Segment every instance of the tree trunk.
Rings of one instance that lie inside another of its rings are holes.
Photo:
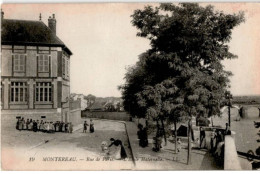
[[[165,147],[167,145],[167,141],[166,134],[165,130],[164,125],[163,119],[161,119],[161,122],[164,136],[165,143]]]
[[[191,119],[189,119],[188,124],[188,150],[187,161],[187,165],[190,165],[191,163]]]
[[[158,134],[159,132],[159,124],[158,119],[156,119],[157,131]]]
[[[177,123],[178,122],[174,121],[174,125],[175,129],[174,127],[175,133],[174,131],[175,137],[175,154],[177,154],[177,144],[178,146],[177,141]]]

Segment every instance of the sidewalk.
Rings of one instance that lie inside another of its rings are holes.
[[[187,159],[187,150],[183,149],[177,154],[174,153],[175,145],[168,141],[166,146],[164,146],[164,142],[162,145],[163,147],[160,152],[156,152],[152,151],[152,143],[149,143],[148,147],[144,148],[139,146],[139,142],[137,138],[137,127],[135,123],[131,122],[125,122],[127,129],[132,148],[133,154],[136,160],[136,169],[139,170],[196,170],[220,170],[224,168],[218,167],[215,163],[214,158],[205,150],[198,150],[192,149],[191,158],[191,165],[186,165]],[[149,137],[149,139],[151,138],[153,137]],[[177,156],[177,161],[176,159]]]

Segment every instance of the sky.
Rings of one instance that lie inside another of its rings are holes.
[[[144,38],[136,37],[137,29],[131,23],[131,16],[135,9],[142,9],[148,3],[81,3],[79,4],[2,4],[2,8],[5,14],[4,18],[11,19],[34,20],[39,20],[39,14],[41,13],[43,22],[47,25],[47,19],[54,13],[57,20],[57,35],[73,53],[71,57],[71,65],[70,69],[71,73],[71,93],[92,94],[99,97],[107,97],[111,96],[120,97],[122,93],[118,90],[118,86],[124,84],[124,76],[126,72],[126,68],[135,64],[138,60],[138,56],[150,48],[149,41]],[[239,56],[237,59],[223,61],[226,70],[232,71],[234,75],[231,78],[231,92],[235,95],[260,95],[260,3],[210,3],[218,10],[222,10],[226,13],[238,13],[240,10],[245,12],[246,21],[234,29],[232,35],[232,39],[229,44],[231,52]],[[208,5],[203,3],[202,6]]]

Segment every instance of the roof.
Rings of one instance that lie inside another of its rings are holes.
[[[49,46],[60,46],[71,55],[73,53],[66,46],[52,31],[52,30],[41,21],[19,20],[7,19],[3,19],[2,24],[1,40],[2,44],[7,44],[28,45]]]

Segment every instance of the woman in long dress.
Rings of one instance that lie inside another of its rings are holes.
[[[115,153],[115,159],[123,159],[127,158],[127,155],[122,143],[122,141],[118,139],[116,140],[113,138],[110,139],[111,143],[109,146],[110,148],[113,144],[114,145],[117,147],[117,151]]]
[[[94,124],[91,118],[90,123],[90,133],[93,133],[94,131]]]

